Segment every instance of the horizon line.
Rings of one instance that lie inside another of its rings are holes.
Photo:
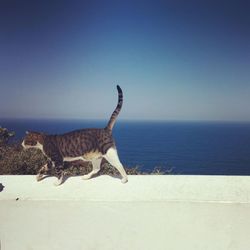
[[[234,120],[224,119],[218,120],[220,119],[159,119],[131,118],[118,118],[116,122],[122,121],[125,122],[207,122],[216,123],[214,122],[221,123],[250,123],[250,120]],[[0,117],[0,123],[2,119],[3,120],[51,120],[51,121],[55,120],[59,120],[66,121],[64,120],[87,121],[107,121],[107,123],[109,119],[101,118],[80,118],[75,117],[71,118],[61,117],[56,118],[50,117]]]

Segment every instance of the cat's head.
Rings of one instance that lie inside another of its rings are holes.
[[[39,132],[33,132],[27,131],[23,141],[22,144],[22,145],[24,149],[33,148],[41,148],[42,144],[43,146],[44,140],[44,134]]]

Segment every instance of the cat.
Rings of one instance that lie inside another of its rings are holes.
[[[52,165],[55,169],[58,177],[58,179],[55,185],[61,185],[64,181],[65,172],[64,169],[64,162],[77,161],[75,160],[90,161],[92,164],[93,170],[88,174],[81,177],[84,179],[90,179],[93,175],[98,173],[100,169],[102,159],[104,158],[113,166],[118,170],[122,177],[121,182],[125,184],[128,180],[126,172],[119,159],[115,143],[112,137],[112,129],[115,123],[117,117],[122,107],[123,101],[123,93],[121,88],[117,84],[118,98],[118,102],[116,107],[112,114],[106,127],[101,129],[93,128],[76,130],[64,134],[56,135],[49,135],[38,132],[26,132],[22,145],[24,149],[33,148],[37,148],[41,150],[45,156],[49,159],[50,163],[42,166],[37,175],[37,181],[41,181]]]

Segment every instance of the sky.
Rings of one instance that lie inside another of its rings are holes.
[[[72,1],[51,1],[1,0],[0,8],[0,118],[25,118],[108,119],[117,104],[116,84],[120,84],[124,94],[124,104],[119,118],[137,120],[211,120],[234,121],[250,121],[250,2],[241,0],[223,1],[191,1],[161,1],[157,0],[149,1],[128,0],[124,1]]]

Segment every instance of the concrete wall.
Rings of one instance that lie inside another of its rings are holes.
[[[0,181],[5,187],[0,194],[0,230],[1,250],[29,250],[33,249],[44,250],[84,249],[145,250],[183,250],[208,249],[215,250],[231,249],[233,250],[250,250],[250,177],[208,176],[129,176],[129,182],[125,184],[120,183],[120,180],[107,176],[98,177],[84,182],[80,177],[69,178],[62,186],[57,187],[53,185],[55,178],[48,178],[41,182],[37,183],[34,176],[0,176]]]

